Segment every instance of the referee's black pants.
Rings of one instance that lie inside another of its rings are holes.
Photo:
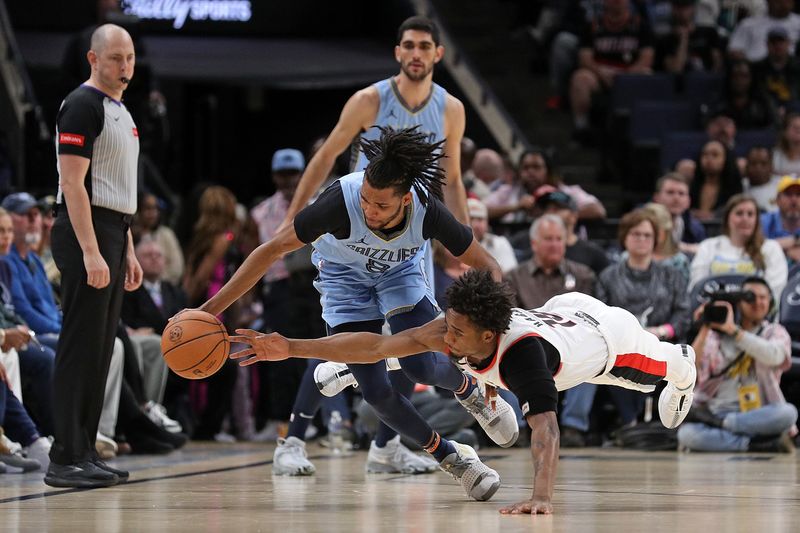
[[[90,460],[95,454],[95,440],[104,399],[105,385],[121,310],[126,266],[127,238],[130,217],[108,209],[92,207],[92,220],[100,252],[107,264],[110,272],[110,284],[101,290],[89,287],[82,252],[65,207],[61,205],[52,230],[52,251],[55,262],[61,273],[61,292],[63,320],[55,361],[53,392],[55,439],[50,454],[51,462],[64,465]]]

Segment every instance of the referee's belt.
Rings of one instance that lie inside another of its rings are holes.
[[[120,222],[129,227],[133,218],[133,214],[127,214],[103,207],[91,205],[92,218],[94,219],[105,220],[115,222]],[[57,216],[62,215],[68,217],[68,211],[65,203],[59,203],[54,206],[54,210]]]

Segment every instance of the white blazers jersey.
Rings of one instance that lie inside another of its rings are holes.
[[[500,335],[497,348],[489,365],[481,370],[475,369],[463,359],[458,363],[460,367],[483,383],[508,389],[500,374],[500,364],[506,352],[518,341],[529,336],[541,337],[556,348],[560,356],[560,365],[553,377],[558,390],[564,390],[585,382],[619,386],[643,392],[652,392],[659,381],[666,379],[668,363],[676,368],[689,363],[687,346],[660,342],[656,336],[644,330],[634,316],[622,308],[610,306],[588,295],[572,292],[553,297],[541,307],[530,311],[514,308],[509,329]]]
[[[481,370],[474,368],[463,359],[457,363],[460,367],[480,382],[502,388],[509,389],[500,375],[500,364],[506,352],[519,341],[528,337],[540,337],[554,346],[560,355],[561,362],[553,377],[558,391],[567,389],[605,373],[609,360],[609,350],[604,337],[600,332],[594,319],[588,315],[576,309],[577,313],[560,314],[539,309],[527,311],[516,307],[512,313],[509,329],[500,335],[496,350],[489,365]]]

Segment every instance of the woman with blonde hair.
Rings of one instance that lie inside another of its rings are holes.
[[[654,260],[673,267],[683,275],[688,284],[689,279],[689,274],[690,260],[680,249],[679,245],[675,240],[673,232],[674,225],[672,217],[669,211],[664,205],[652,202],[642,207],[643,211],[651,216],[653,220],[657,223],[657,245],[652,256]]]
[[[225,257],[235,239],[236,217],[236,199],[232,192],[221,186],[210,186],[202,194],[199,201],[197,221],[194,225],[192,238],[186,250],[186,270],[184,274],[183,287],[187,294],[190,304],[201,303],[214,294],[225,282],[226,270]]]
[[[725,205],[722,218],[722,235],[706,239],[701,242],[691,264],[690,271],[690,288],[703,279],[711,275],[730,274],[756,275],[765,278],[773,294],[778,298],[787,282],[788,271],[787,262],[780,245],[774,240],[766,239],[762,233],[756,200],[751,196],[744,194],[738,194],[731,197]]]

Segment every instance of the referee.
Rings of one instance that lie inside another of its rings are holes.
[[[108,466],[98,458],[94,447],[104,396],[104,389],[121,308],[123,290],[134,291],[142,282],[142,270],[134,254],[129,224],[136,209],[137,165],[139,144],[137,128],[120,98],[133,75],[135,60],[134,46],[129,34],[119,26],[106,23],[93,33],[87,57],[91,67],[90,79],[65,97],[57,116],[56,137],[60,180],[56,206],[57,217],[52,230],[52,251],[55,262],[62,275],[61,284],[63,323],[56,354],[54,378],[54,407],[55,439],[50,454],[51,462],[44,479],[46,484],[58,487],[106,487],[127,479],[128,473]]]

